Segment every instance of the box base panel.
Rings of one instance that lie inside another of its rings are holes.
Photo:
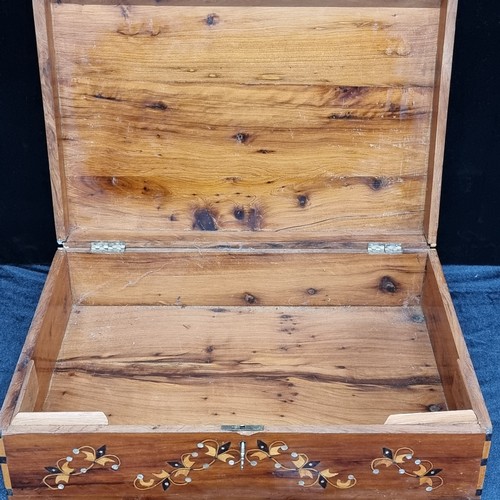
[[[447,408],[422,309],[417,307],[215,307],[125,306],[78,306],[73,307],[46,399],[40,411],[104,411],[110,424],[183,425],[301,425],[382,424],[390,414],[420,412]]]

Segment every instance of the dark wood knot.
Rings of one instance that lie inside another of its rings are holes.
[[[244,208],[240,207],[236,207],[233,212],[234,217],[238,220],[240,221],[244,219],[245,217],[245,212]]]
[[[194,214],[193,229],[196,229],[204,231],[217,231],[217,226],[216,221],[214,216],[208,209],[204,208],[202,209],[197,209]]]
[[[249,134],[242,132],[238,132],[232,137],[237,143],[241,144],[245,144],[248,140],[250,136]]]
[[[255,304],[257,300],[255,296],[247,292],[244,295],[244,299],[246,303],[251,304]]]
[[[303,208],[307,205],[309,200],[307,195],[298,195],[297,198],[297,200],[299,207]]]
[[[381,278],[379,285],[379,289],[384,292],[386,293],[390,293],[392,294],[397,292],[398,288],[396,284],[392,278],[388,276],[385,276]]]
[[[205,19],[205,23],[209,26],[214,26],[218,24],[220,20],[219,16],[217,14],[213,13],[208,15],[207,16]]]
[[[431,412],[438,412],[443,410],[443,408],[442,404],[436,403],[438,404],[431,404],[427,406],[428,411]]]

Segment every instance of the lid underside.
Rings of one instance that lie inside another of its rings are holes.
[[[115,6],[112,2],[45,2],[34,0],[59,240],[75,244],[96,240],[120,240],[145,245],[175,245],[274,242],[408,239],[422,242],[428,221],[431,178],[436,160],[436,94],[440,84],[440,50],[443,10],[436,1],[413,2],[414,8],[369,6],[363,7],[330,6],[313,8],[260,6],[169,6],[157,1]]]

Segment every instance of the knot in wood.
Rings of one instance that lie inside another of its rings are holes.
[[[443,410],[443,408],[441,404],[437,403],[438,404],[431,404],[427,406],[428,411],[431,412],[438,412]]]
[[[384,292],[387,293],[396,293],[398,289],[396,284],[391,277],[387,276],[385,276],[381,278],[379,285],[379,289]]]
[[[220,19],[218,15],[214,13],[207,15],[207,17],[205,19],[205,23],[209,26],[214,26],[218,24]]]
[[[249,135],[249,134],[241,132],[239,132],[233,136],[233,138],[237,143],[241,144],[245,144],[248,140],[250,136]]]
[[[255,304],[257,299],[256,298],[255,296],[247,292],[247,293],[244,294],[244,299],[246,303],[251,304]]]

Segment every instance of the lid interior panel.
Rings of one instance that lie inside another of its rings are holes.
[[[116,6],[108,2],[61,2],[49,3],[51,57],[55,75],[58,133],[67,220],[63,239],[74,241],[106,239],[164,243],[178,239],[200,242],[205,238],[222,243],[236,237],[250,242],[260,233],[293,241],[320,235],[327,239],[398,234],[422,237],[427,184],[440,9],[418,1],[415,8],[365,6],[286,7],[266,6],[175,6],[144,2]]]

